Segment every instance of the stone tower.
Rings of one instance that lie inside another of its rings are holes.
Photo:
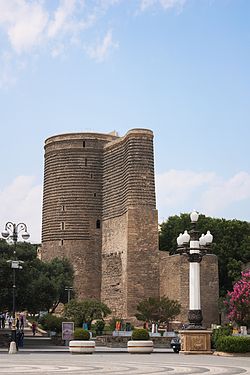
[[[78,296],[83,298],[90,297],[100,298],[101,284],[101,262],[102,240],[102,212],[103,148],[106,143],[115,140],[116,136],[90,133],[61,134],[48,138],[45,142],[45,158],[42,227],[42,248],[41,253],[42,259],[51,259],[55,257],[67,257],[72,263],[75,273],[75,288]]]
[[[159,295],[158,248],[158,225],[155,196],[153,148],[153,133],[149,130],[136,129],[129,131],[123,138],[113,134],[81,133],[57,135],[45,140],[45,160],[41,258],[45,260],[66,256],[72,263],[75,273],[75,288],[79,298],[95,297],[108,304],[116,316],[129,317],[133,315],[137,304],[144,296]]]
[[[75,276],[74,290],[79,298],[99,298],[111,308],[114,317],[132,320],[134,316],[137,304],[142,300],[151,296],[165,296],[179,300],[182,305],[182,312],[177,319],[182,322],[186,322],[188,307],[188,263],[184,256],[169,256],[168,252],[158,251],[158,224],[155,195],[153,141],[153,132],[146,129],[133,129],[121,138],[117,134],[79,133],[56,135],[45,140],[45,159],[42,234],[42,244],[40,255],[42,260],[49,260],[56,257],[67,257],[73,265]],[[218,322],[218,271],[217,256],[205,256],[201,265],[201,293],[204,321],[207,325]]]

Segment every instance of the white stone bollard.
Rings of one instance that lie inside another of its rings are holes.
[[[135,353],[140,354],[149,354],[153,352],[154,344],[153,346],[153,341],[149,340],[131,340],[127,342],[127,347],[128,353],[135,354]]]
[[[69,350],[71,354],[92,354],[95,350],[95,341],[87,340],[71,340],[69,343]]]
[[[16,354],[17,352],[16,342],[15,341],[11,341],[10,344],[9,348],[9,352],[7,353],[12,354]]]

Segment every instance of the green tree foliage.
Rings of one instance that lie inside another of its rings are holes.
[[[102,335],[103,333],[104,328],[105,326],[105,322],[102,320],[97,320],[95,323],[95,327],[96,335]]]
[[[43,262],[37,258],[36,246],[28,243],[17,243],[16,250],[17,259],[25,262],[22,265],[23,269],[16,269],[16,310],[27,310],[31,313],[35,314],[42,310],[53,311],[60,302],[66,302],[65,286],[73,284],[73,270],[67,259],[55,259],[50,262]],[[0,286],[0,310],[7,310],[12,311],[12,297],[13,273],[9,263],[6,261],[13,259],[13,245],[9,245],[5,240],[0,240]]]
[[[57,333],[61,333],[62,331],[62,322],[64,322],[66,320],[62,317],[58,317],[50,313],[43,316],[39,319],[39,324],[41,324],[42,328],[47,331],[53,331]]]
[[[162,323],[166,324],[173,319],[179,314],[181,310],[181,306],[179,302],[175,300],[171,300],[167,297],[156,298],[154,297],[150,297],[142,301],[138,304],[137,308],[137,312],[135,315],[138,320],[143,321],[147,321],[151,323],[158,323],[158,324]]]
[[[206,233],[209,229],[214,237],[212,246],[210,251],[218,256],[219,268],[220,296],[225,296],[227,290],[231,290],[234,282],[240,278],[242,265],[250,261],[250,223],[245,221],[233,220],[229,220],[207,217],[204,215],[200,215],[197,224],[197,229],[202,233]],[[165,250],[170,252],[170,254],[174,254],[177,248],[176,237],[186,229],[189,229],[191,225],[190,221],[189,214],[182,214],[179,216],[175,216],[169,217],[167,221],[163,222],[160,226],[159,240],[160,244],[160,250]]]
[[[64,314],[67,319],[74,321],[76,326],[81,327],[83,323],[88,323],[90,328],[92,321],[98,319],[102,319],[111,313],[111,311],[107,305],[103,303],[98,300],[92,299],[86,299],[81,301],[72,300],[67,304],[65,306]]]

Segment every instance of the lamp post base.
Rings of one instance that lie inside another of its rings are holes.
[[[198,310],[189,310],[188,312],[188,316],[189,324],[187,328],[185,329],[192,330],[201,330],[205,328],[203,327],[202,326],[202,319],[203,321],[202,311],[197,309]]]
[[[204,330],[199,330],[195,329],[197,330],[184,330],[180,331],[181,337],[181,349],[180,353],[185,354],[212,354],[211,345],[211,335],[212,331]]]

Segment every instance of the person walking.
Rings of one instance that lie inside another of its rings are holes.
[[[24,327],[24,316],[22,315],[20,315],[20,329],[22,330]]]
[[[7,322],[8,320],[9,329],[12,329],[13,319],[14,318],[10,315],[8,315]]]
[[[23,347],[24,337],[24,332],[23,330],[19,330],[17,333],[17,346],[21,348]]]
[[[3,329],[5,328],[5,321],[6,317],[5,319],[5,313],[3,313],[2,316],[1,320],[1,324]]]
[[[34,337],[36,333],[36,330],[37,326],[35,322],[33,322],[32,325],[32,331]]]

